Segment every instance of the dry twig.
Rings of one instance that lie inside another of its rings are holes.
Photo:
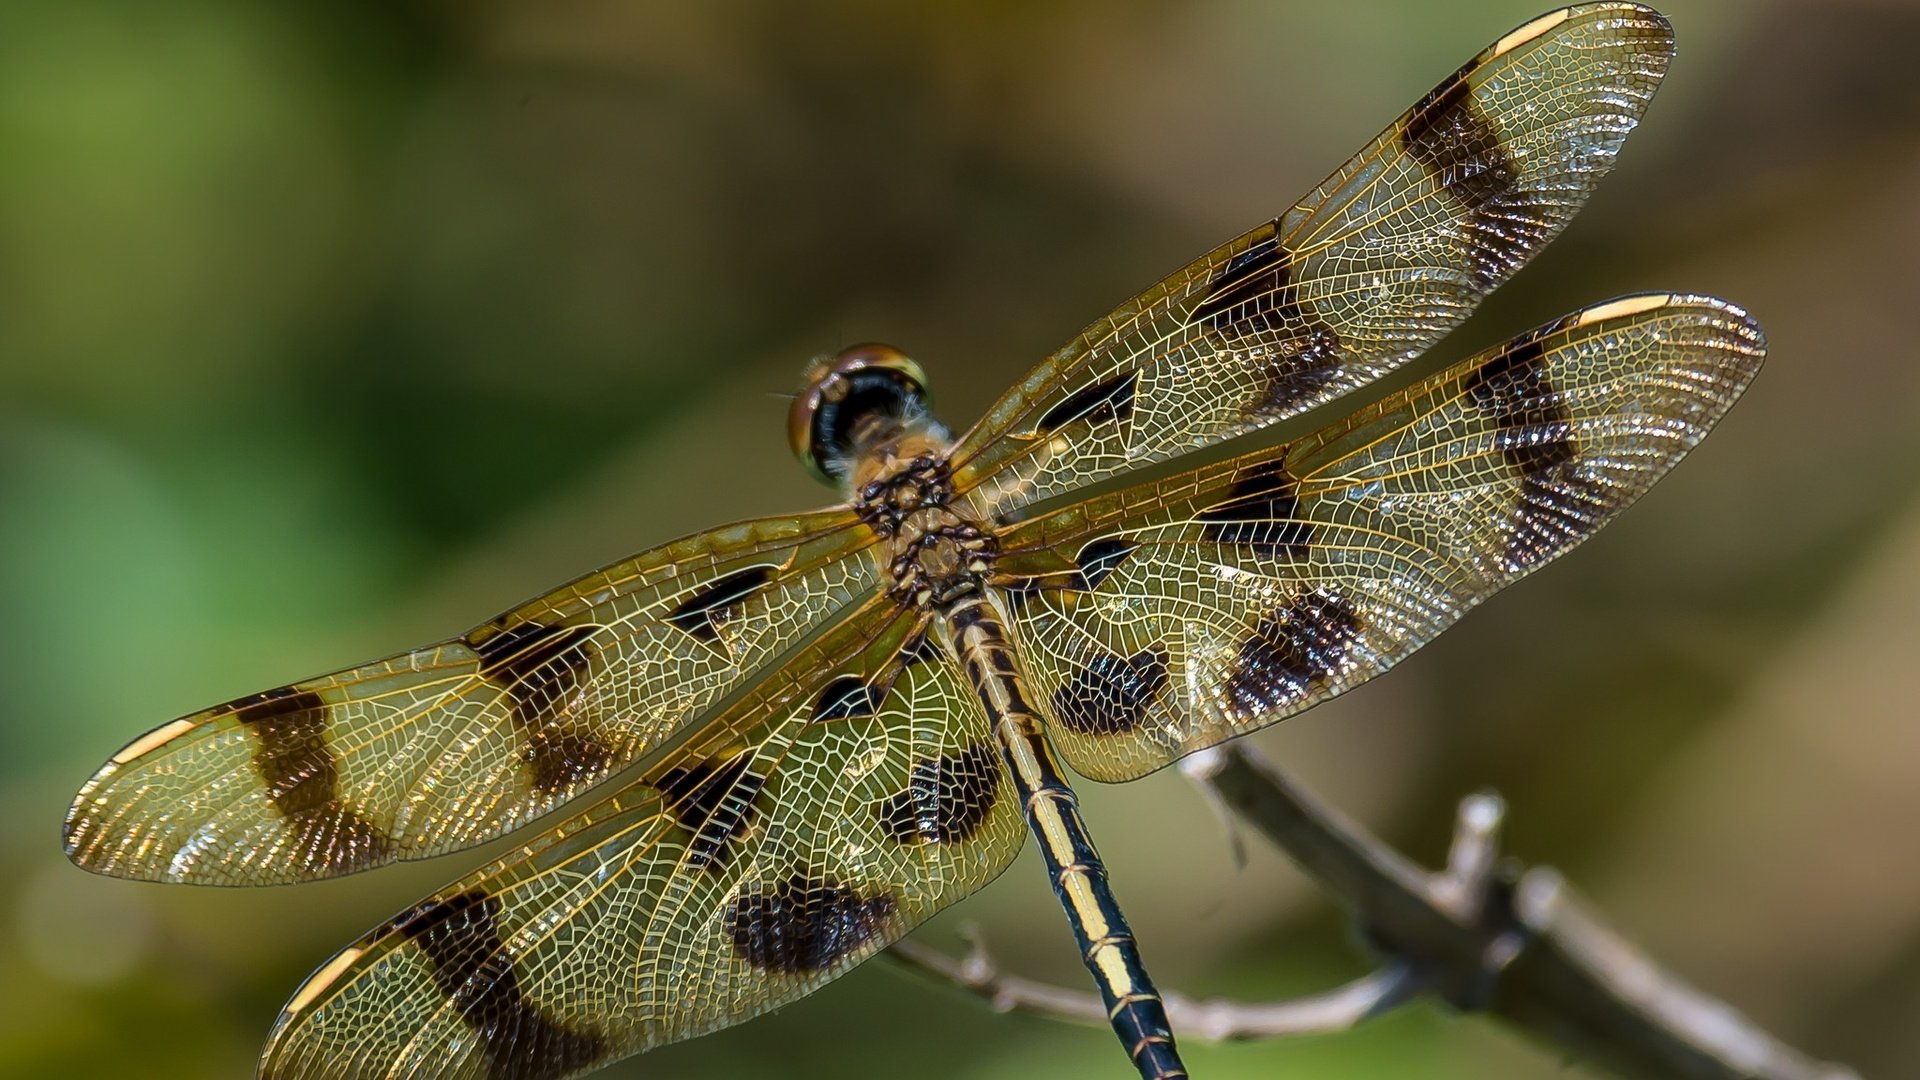
[[[1743,1016],[1661,968],[1599,919],[1554,869],[1522,866],[1499,852],[1505,805],[1492,793],[1463,799],[1446,868],[1431,873],[1400,856],[1236,743],[1192,755],[1181,767],[1213,795],[1261,832],[1346,905],[1387,960],[1378,971],[1330,992],[1275,1002],[1200,1001],[1168,992],[1168,1014],[1182,1036],[1219,1041],[1344,1031],[1419,994],[1434,994],[1460,1010],[1493,1013],[1539,1038],[1626,1076],[1703,1080],[1859,1080],[1846,1067],[1816,1062],[1764,1032]],[[1097,995],[1028,980],[1001,970],[975,934],[968,954],[960,959],[908,940],[888,950],[897,962],[952,982],[1000,1009],[1104,1026],[1106,1011]]]

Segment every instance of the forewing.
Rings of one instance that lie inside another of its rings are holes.
[[[999,567],[1023,657],[1061,753],[1083,774],[1106,781],[1135,778],[1187,753],[1280,720],[1377,675],[1434,637],[1481,600],[1585,539],[1643,493],[1705,435],[1755,375],[1765,353],[1760,329],[1742,311],[1716,299],[1662,294],[1623,298],[1569,316],[1456,366],[1296,443],[1119,491],[1027,522],[1009,533]]]
[[[393,1077],[558,1080],[645,1049],[735,1024],[809,993],[998,874],[1016,855],[1026,835],[1019,806],[976,698],[938,648],[911,645],[916,617],[882,601],[802,653],[725,717],[642,767],[642,779],[519,852],[427,900],[327,963],[288,1004],[268,1042],[260,1072],[273,1080],[356,1080]]]
[[[1630,4],[1602,3],[1551,12],[1507,35],[1449,77],[1291,210],[1215,250],[1089,327],[1015,386],[962,441],[954,456],[958,489],[978,488],[977,505],[999,516],[1079,487],[1293,416],[1374,379],[1429,347],[1561,230],[1608,171],[1666,70],[1672,51],[1671,26],[1655,11]]]
[[[857,549],[872,538],[844,509],[741,523],[684,538],[583,578],[449,641],[235,701],[179,719],[136,740],[105,764],[77,795],[65,824],[66,851],[82,867],[114,876],[211,884],[266,884],[322,878],[455,850],[491,839],[554,808],[668,739],[805,637],[843,617],[876,585],[875,562]]]

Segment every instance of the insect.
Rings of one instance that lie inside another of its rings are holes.
[[[1290,442],[1267,429],[1358,388],[1422,353],[1561,230],[1613,163],[1670,62],[1672,30],[1656,11],[1620,2],[1552,11],[1508,34],[1445,80],[1293,208],[1219,247],[1080,332],[957,438],[930,414],[922,368],[887,345],[858,345],[814,362],[789,416],[792,448],[843,500],[816,512],[746,521],[682,538],[572,582],[451,640],[192,713],[133,741],[88,780],[65,819],[65,850],[83,868],[120,877],[235,886],[307,881],[470,848],[578,800],[565,820],[371,932],[322,966],[284,1007],[259,1064],[272,1080],[434,1076],[554,1080],[742,1021],[813,991],[1000,874],[1032,833],[1119,1038],[1142,1077],[1185,1076],[1164,1010],[1066,778],[1124,781],[1307,708],[1387,670],[1483,599],[1590,536],[1667,472],[1732,405],[1762,364],[1762,332],[1743,311],[1719,299],[1657,292],[1611,300],[1548,323]]]

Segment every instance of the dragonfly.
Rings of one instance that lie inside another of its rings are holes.
[[[793,451],[841,497],[828,509],[745,521],[686,536],[590,574],[442,642],[193,712],[132,741],[85,782],[65,819],[64,848],[78,866],[113,877],[230,886],[304,882],[460,851],[567,809],[518,848],[382,924],[321,966],[283,1007],[258,1064],[269,1080],[429,1077],[557,1080],[746,1020],[813,992],[1000,875],[1032,834],[1115,1033],[1142,1078],[1186,1076],[1170,1022],[1068,780],[1125,781],[1312,707],[1389,669],[1485,599],[1591,536],[1669,471],[1722,417],[1760,369],[1766,343],[1755,320],[1726,300],[1667,291],[1622,296],[1554,320],[1285,442],[1272,428],[1370,383],[1422,354],[1563,229],[1606,174],[1670,64],[1672,29],[1652,8],[1605,1],[1554,10],[1513,30],[1447,77],[1298,203],[1203,256],[1079,332],[957,437],[930,412],[925,371],[897,348],[865,343],[813,361],[788,416]]]

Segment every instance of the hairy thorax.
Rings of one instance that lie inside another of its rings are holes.
[[[993,536],[965,513],[965,505],[955,505],[946,441],[931,434],[910,434],[861,458],[851,475],[855,506],[866,523],[883,539],[885,569],[891,579],[890,595],[903,604],[938,608],[979,590],[991,566],[996,547]]]

